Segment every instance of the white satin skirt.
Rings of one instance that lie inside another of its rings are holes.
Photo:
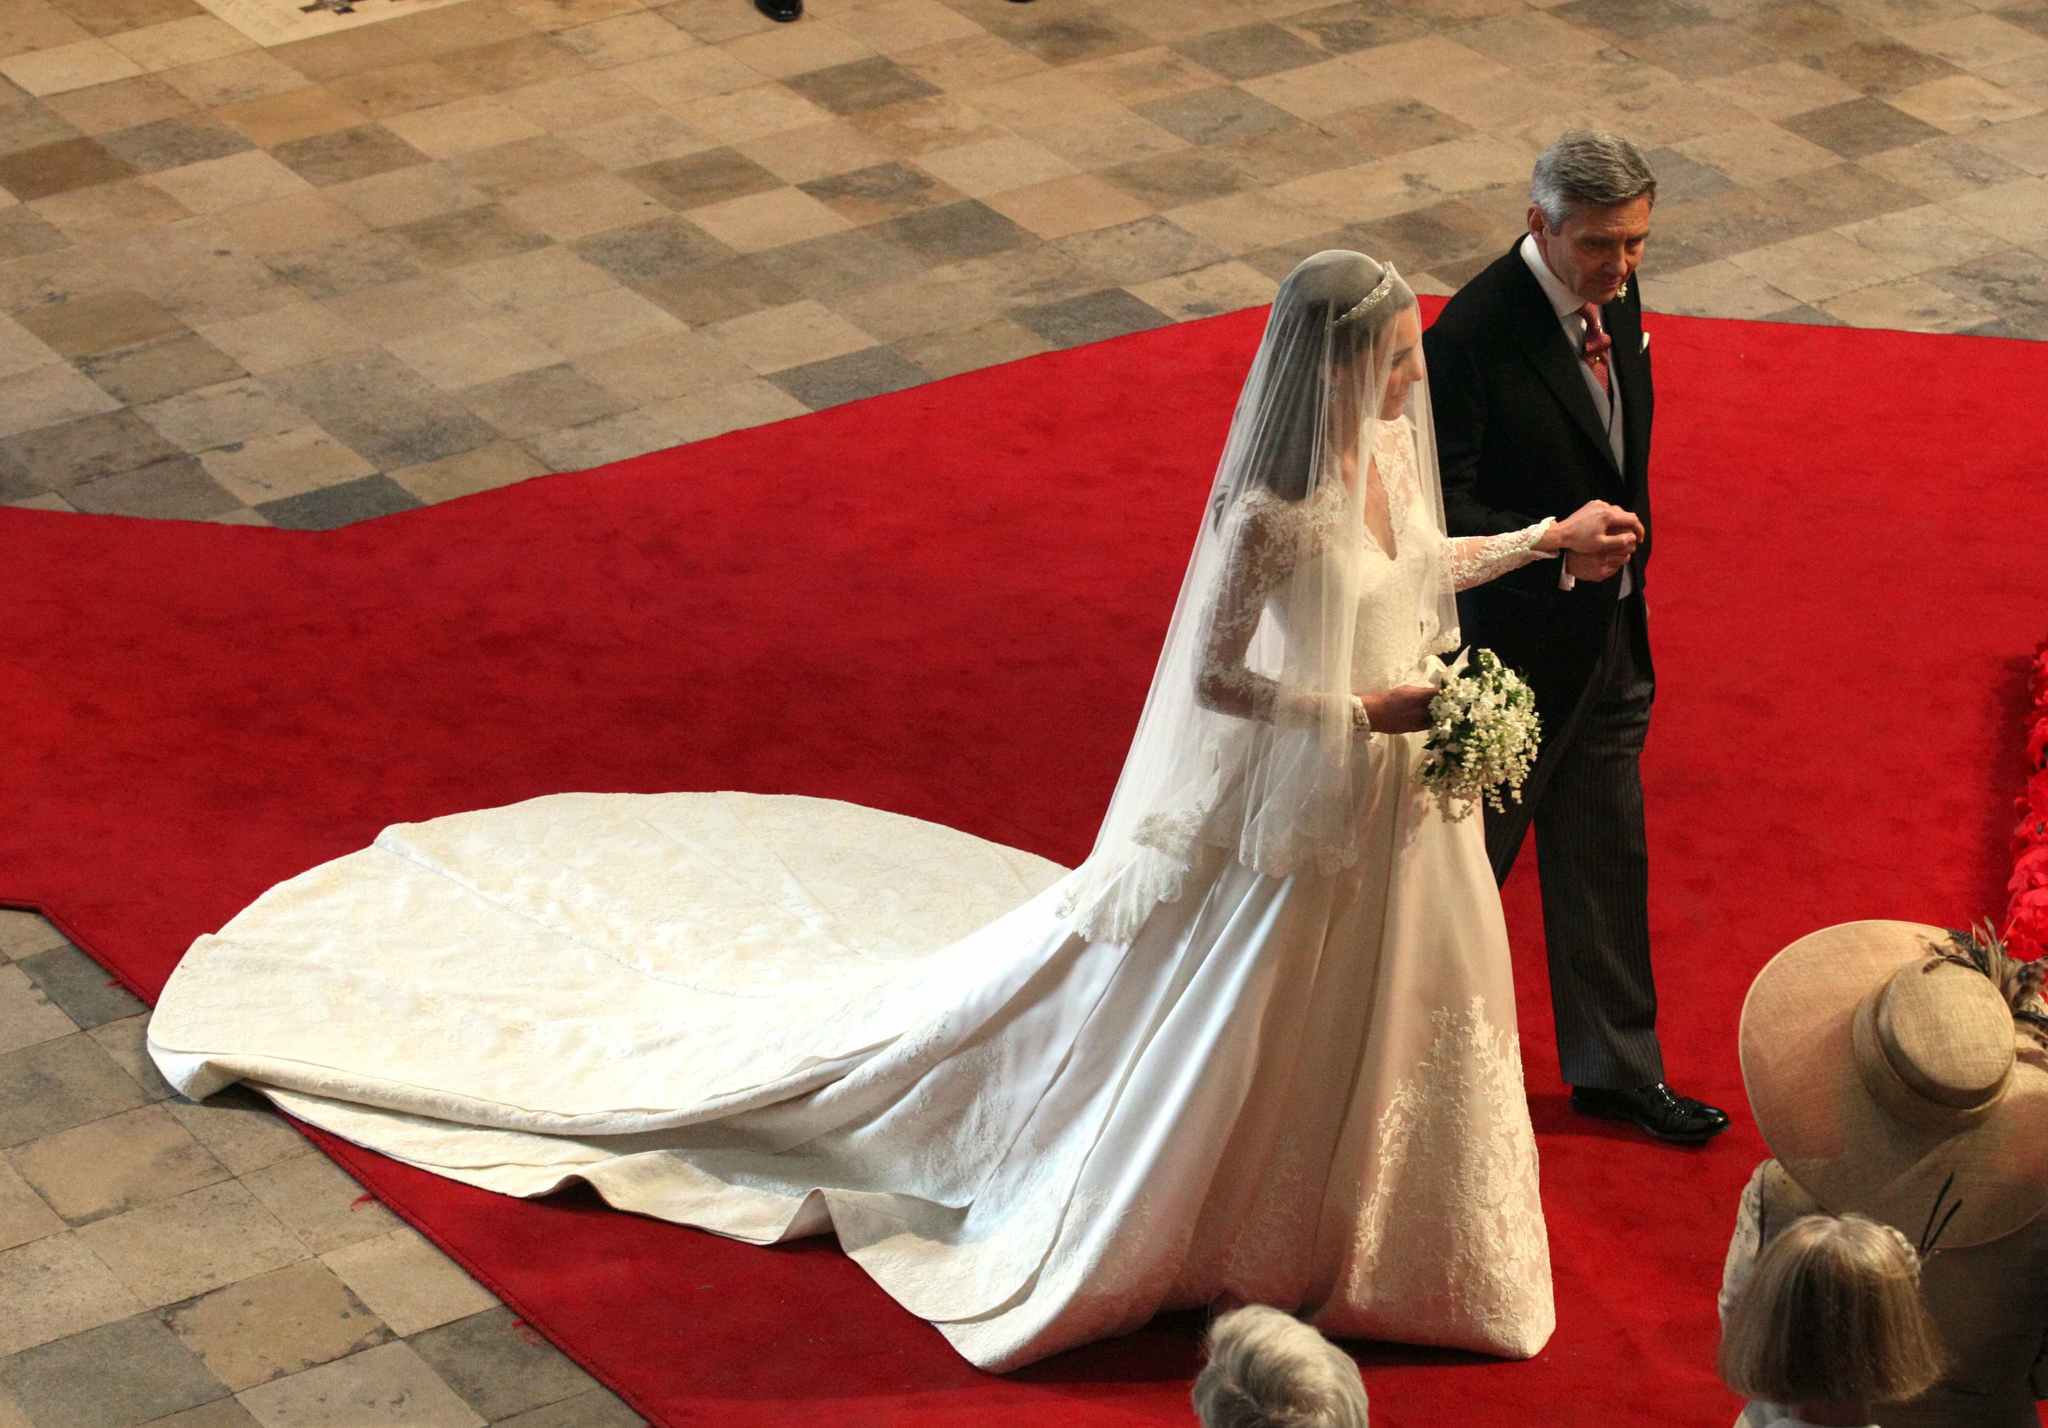
[[[419,1168],[506,1194],[537,1197],[580,1179],[614,1206],[764,1244],[828,1231],[898,1304],[933,1323],[974,1364],[1002,1371],[1224,1296],[1299,1311],[1329,1333],[1531,1356],[1553,1330],[1551,1283],[1502,916],[1474,819],[1453,826],[1407,788],[1378,803],[1359,867],[1342,876],[1263,877],[1214,852],[1128,943],[1088,942],[1061,915],[1057,865],[943,827],[839,802],[738,794],[564,795],[386,829],[371,846],[281,884],[188,952],[150,1024],[150,1050],[173,1085],[197,1098],[241,1080],[305,1121]]]

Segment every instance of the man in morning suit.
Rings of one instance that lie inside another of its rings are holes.
[[[1668,1142],[1699,1143],[1727,1128],[1725,1112],[1674,1092],[1664,1081],[1647,921],[1647,858],[1639,764],[1655,691],[1643,591],[1652,543],[1648,462],[1654,401],[1651,364],[1634,277],[1649,231],[1656,181],[1636,146],[1612,134],[1572,130],[1535,161],[1526,235],[1453,297],[1424,337],[1447,520],[1452,535],[1503,533],[1603,498],[1637,515],[1643,536],[1625,563],[1569,554],[1562,566],[1540,563],[1459,596],[1463,634],[1473,645],[1491,648],[1531,683],[1543,723],[1544,742],[1520,803],[1486,819],[1486,842],[1497,880],[1505,880],[1532,821],[1536,828],[1550,976],[1562,1071],[1578,1112],[1627,1121]]]

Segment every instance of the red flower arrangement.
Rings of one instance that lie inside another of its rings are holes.
[[[2015,868],[2007,888],[2011,896],[2006,919],[2005,943],[2012,956],[2034,959],[2048,954],[2048,640],[2035,651],[2030,672],[2025,748],[2030,772],[2027,785],[2016,806],[2020,816],[2011,840]]]

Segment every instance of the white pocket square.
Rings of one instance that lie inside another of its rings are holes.
[[[1645,330],[1641,335],[1641,343],[1639,351],[1647,351],[1650,344],[1650,334]]]

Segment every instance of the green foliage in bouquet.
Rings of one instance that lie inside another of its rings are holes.
[[[1490,650],[1480,649],[1446,680],[1430,704],[1432,724],[1426,738],[1418,776],[1423,786],[1433,794],[1446,818],[1457,822],[1483,803],[1497,811],[1504,810],[1503,789],[1517,802],[1541,742],[1541,723],[1529,685]]]

